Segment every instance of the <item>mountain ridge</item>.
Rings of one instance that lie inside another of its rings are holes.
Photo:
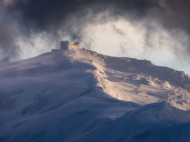
[[[154,66],[150,61],[127,58],[119,58],[102,55],[86,49],[78,49],[74,50],[58,50],[40,55],[36,57],[12,63],[5,64],[0,66],[0,108],[2,112],[0,116],[1,121],[0,128],[0,140],[4,142],[40,141],[44,142],[77,141],[133,141],[147,140],[157,142],[159,136],[168,137],[163,133],[154,134],[159,130],[166,130],[168,135],[169,130],[173,130],[169,135],[176,134],[176,126],[182,131],[184,124],[189,125],[190,121],[189,111],[190,109],[189,76],[169,68]],[[185,141],[189,139],[188,132],[178,136]],[[163,73],[166,76],[162,77]],[[174,139],[168,138],[170,140]]]

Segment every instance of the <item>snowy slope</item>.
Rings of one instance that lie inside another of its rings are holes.
[[[84,49],[77,49],[79,50],[56,51],[43,54],[37,57],[25,60],[0,65],[0,141],[5,142],[68,142],[79,141],[83,142],[104,141],[116,142],[123,141],[177,141],[181,142],[190,140],[190,77],[184,73],[169,68],[154,66],[151,62],[144,60],[139,60],[128,58],[118,58],[101,55],[95,52]]]

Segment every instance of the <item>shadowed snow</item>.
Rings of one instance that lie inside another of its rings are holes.
[[[36,57],[25,60],[4,64],[0,68],[0,108],[1,112],[0,117],[0,141],[5,142],[27,142],[31,141],[52,142],[58,142],[62,141],[73,142],[87,142],[108,141],[112,142],[129,141],[178,141],[180,142],[189,140],[190,122],[189,124],[190,117],[189,113],[190,105],[190,78],[182,72],[177,71],[169,68],[156,66],[150,62],[145,60],[138,60],[130,58],[118,58],[101,55],[95,52],[84,49],[72,50],[59,51],[46,53]],[[172,138],[175,134],[176,139]]]

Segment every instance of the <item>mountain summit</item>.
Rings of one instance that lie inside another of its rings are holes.
[[[95,142],[99,141],[120,142],[152,141],[157,142],[163,141],[187,142],[190,138],[190,77],[183,72],[165,67],[155,66],[149,61],[130,58],[123,58],[106,56],[80,47],[79,43],[72,44],[67,41],[61,41],[61,49],[53,49],[52,51],[33,58],[15,62],[7,63],[0,66],[0,108],[1,112],[0,117],[0,141],[5,142],[35,142],[39,141],[44,142]]]

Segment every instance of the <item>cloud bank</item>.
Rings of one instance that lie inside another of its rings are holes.
[[[5,62],[34,56],[50,50],[51,48],[55,48],[59,40],[64,39],[68,39],[74,41],[78,40],[82,42],[83,47],[92,49],[108,55],[119,56],[128,56],[142,59],[144,58],[152,60],[156,64],[169,66],[188,72],[189,68],[190,42],[189,44],[190,27],[189,29],[190,22],[189,18],[190,12],[188,5],[190,5],[190,1],[186,0],[102,0],[101,1],[95,0],[39,0],[2,0],[0,4],[0,62]]]

